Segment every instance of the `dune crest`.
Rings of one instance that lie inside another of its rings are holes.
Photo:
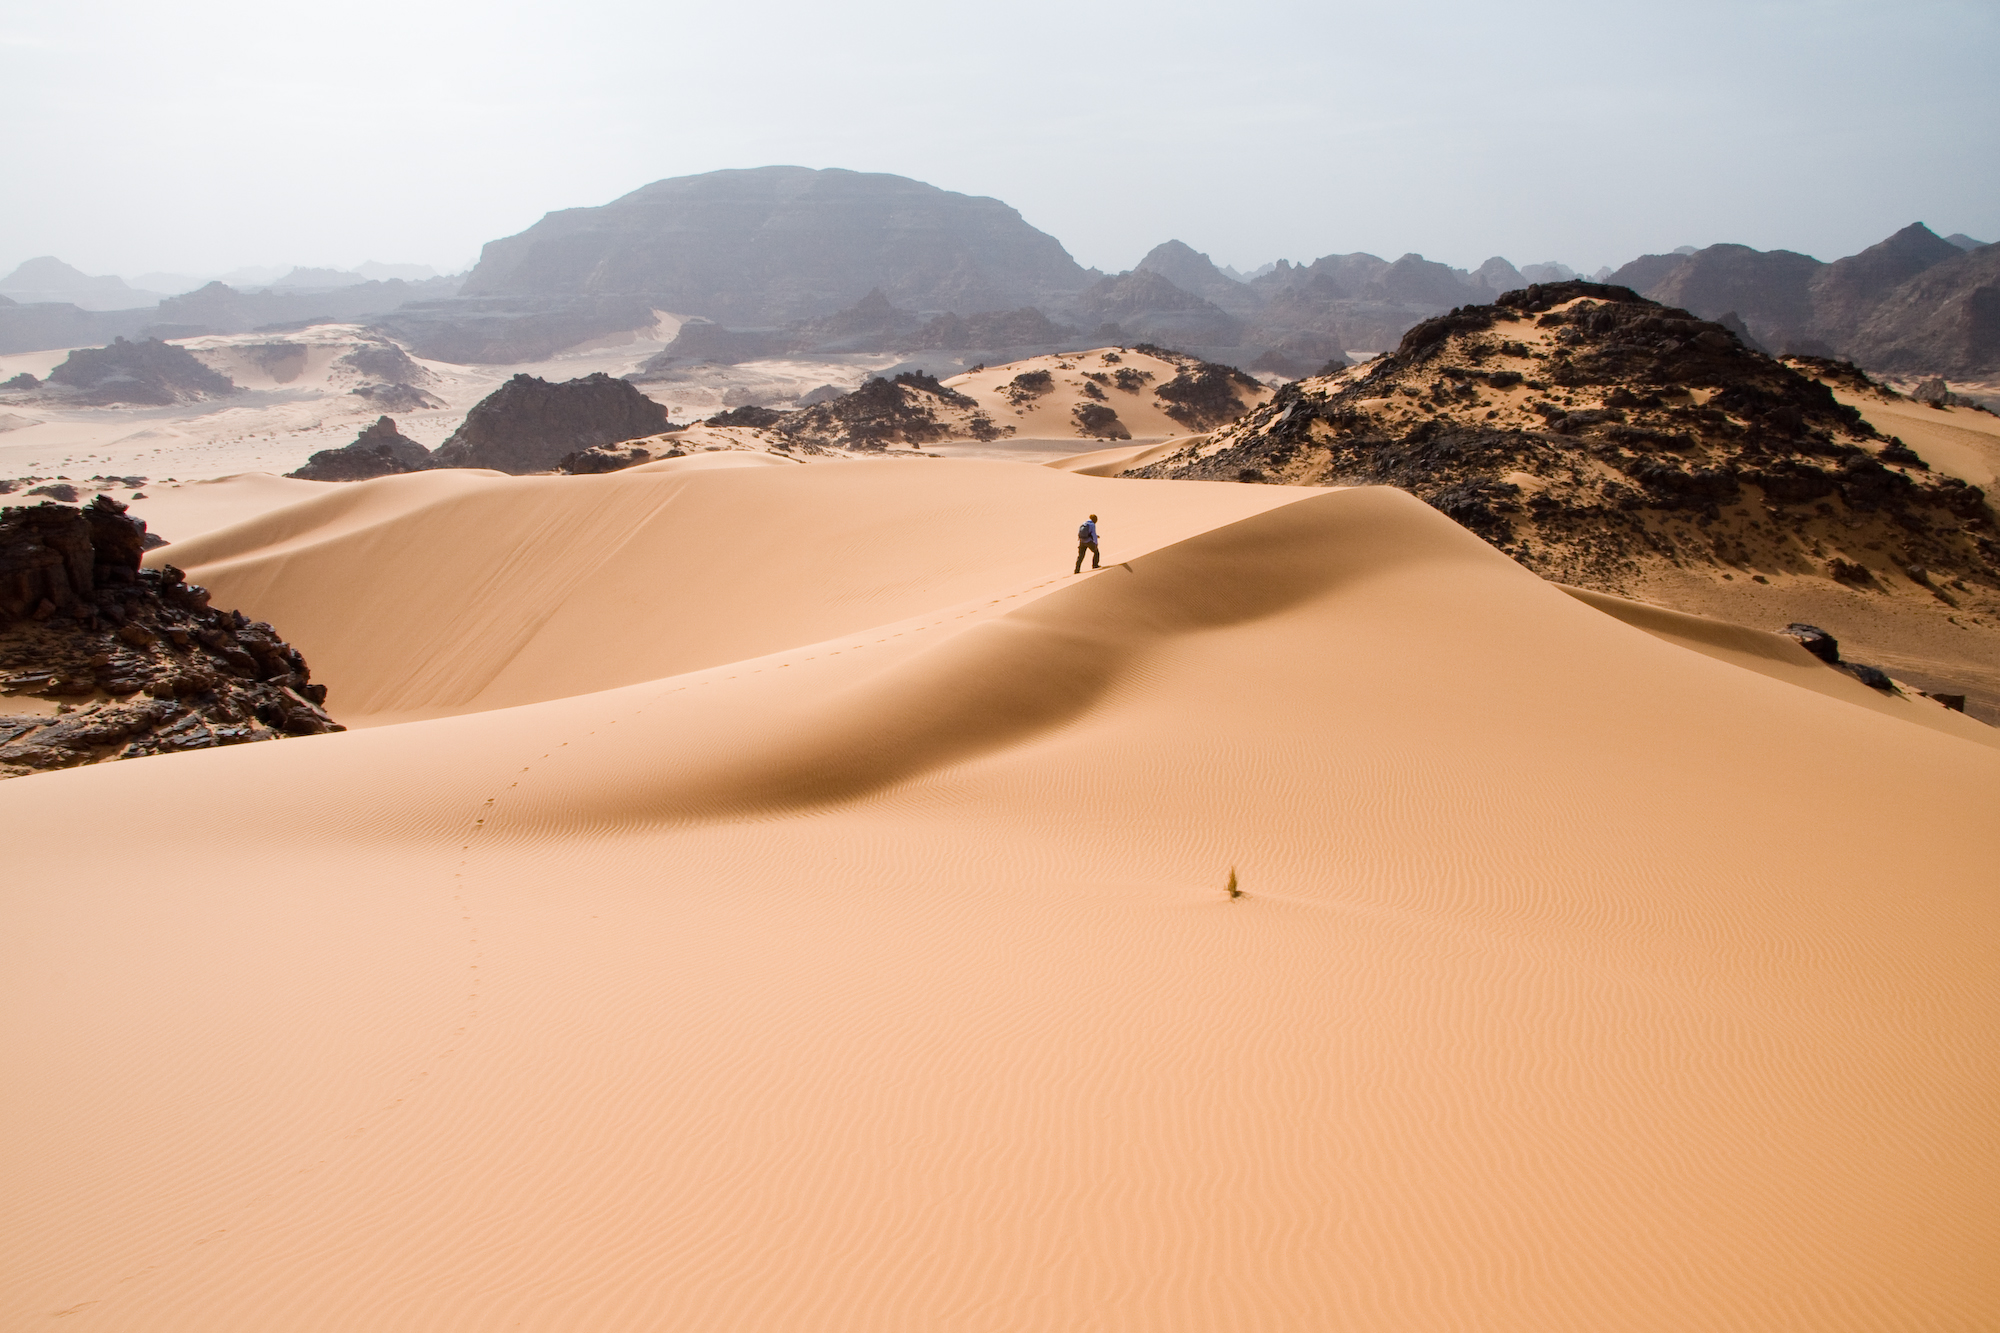
[[[204,583],[285,625],[341,700],[443,716],[267,745],[130,761],[0,783],[0,816],[15,830],[0,966],[9,993],[0,1326],[147,1330],[1154,1328],[1472,1329],[1983,1328],[2000,1317],[1993,1005],[2000,752],[1796,682],[1762,644],[1670,620],[1645,631],[1545,583],[1406,493],[1103,479],[1046,468],[929,459],[542,478],[406,476],[358,483],[183,544]],[[1110,566],[1069,575],[1076,511],[1101,514]]]

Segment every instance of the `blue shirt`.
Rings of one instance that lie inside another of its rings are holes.
[[[1081,526],[1079,532],[1079,542],[1096,543],[1098,539],[1097,527],[1095,521],[1088,521]]]

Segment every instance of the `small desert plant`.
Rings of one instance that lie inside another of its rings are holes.
[[[1245,896],[1239,884],[1236,870],[1233,866],[1230,870],[1226,887],[1226,892],[1229,899],[1233,901]]]

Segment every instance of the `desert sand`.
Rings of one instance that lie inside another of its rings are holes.
[[[350,485],[180,538],[162,553],[302,647],[350,733],[94,766],[0,784],[8,844],[0,1327],[129,1330],[745,1329],[1976,1330],[2000,1324],[1995,935],[2000,752],[1980,724],[1912,698],[1890,706],[1777,636],[1565,594],[1402,492],[1121,480],[999,462],[903,459],[797,466],[744,454],[683,459],[586,479],[420,474]],[[1101,515],[1107,568],[1071,577],[1075,522]]]

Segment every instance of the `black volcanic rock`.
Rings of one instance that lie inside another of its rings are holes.
[[[382,416],[358,435],[355,441],[338,448],[315,452],[304,466],[287,475],[293,478],[314,481],[347,482],[425,470],[435,466],[430,451],[401,435],[393,418]]]
[[[104,760],[342,730],[324,711],[325,687],[312,684],[305,660],[268,625],[208,606],[208,594],[170,566],[148,571],[138,567],[146,526],[106,496],[81,509],[54,504],[0,510],[0,650],[6,694],[61,702],[66,712],[0,716],[0,777],[13,777]]]
[[[697,313],[720,322],[766,327],[842,309],[875,287],[902,309],[991,309],[1016,307],[1087,286],[1089,278],[1055,239],[1028,226],[1016,211],[997,200],[965,196],[892,175],[774,166],[661,180],[603,206],[556,211],[517,236],[490,242],[463,289],[465,296],[558,298],[644,294],[668,309]]]
[[[465,420],[431,457],[434,467],[490,468],[516,475],[555,469],[573,451],[657,434],[668,428],[667,410],[628,383],[600,373],[555,384],[520,373],[475,406]]]
[[[44,384],[44,392],[67,403],[95,406],[116,404],[165,405],[227,396],[240,391],[229,379],[205,365],[184,348],[156,340],[130,342],[120,337],[107,347],[78,349],[51,371]]]
[[[1271,400],[1184,450],[1133,472],[1135,476],[1318,485],[1383,483],[1404,487],[1549,578],[1620,592],[1653,561],[1746,577],[1756,570],[1824,578],[1831,568],[1852,584],[1921,566],[1935,579],[2000,591],[2000,545],[1983,491],[1928,469],[1908,448],[1884,437],[1820,382],[1743,345],[1732,331],[1612,285],[1572,281],[1532,285],[1491,305],[1459,308],[1410,329],[1396,352],[1349,373],[1288,384]]]

